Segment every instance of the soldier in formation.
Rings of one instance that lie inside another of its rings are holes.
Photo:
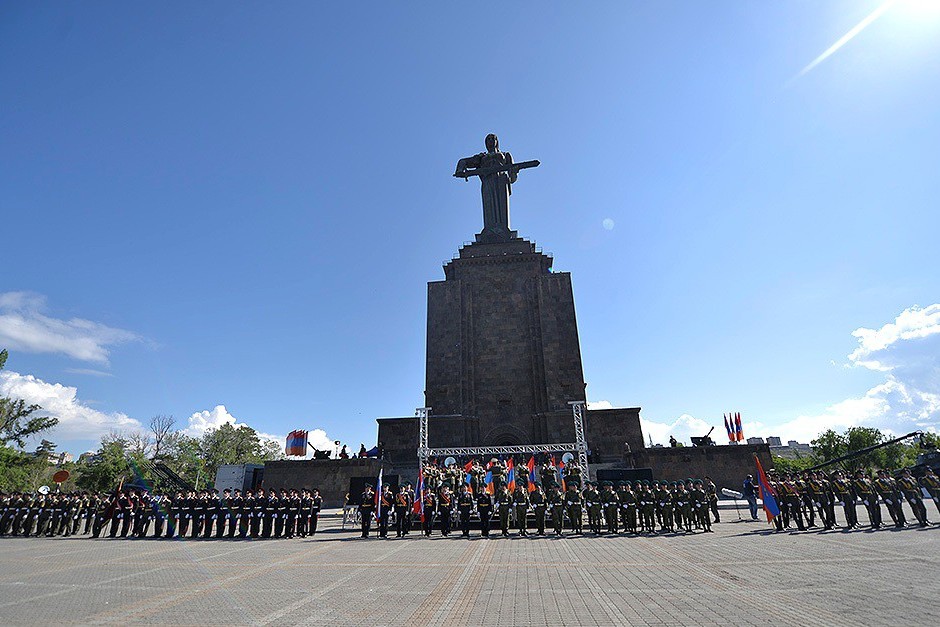
[[[937,503],[937,474],[928,467],[922,477],[916,479],[910,469],[902,469],[896,476],[884,468],[871,475],[858,469],[850,479],[844,471],[838,470],[827,474],[819,470],[796,473],[778,473],[771,469],[768,473],[769,486],[776,497],[782,514],[775,519],[776,528],[781,531],[795,526],[800,531],[817,528],[817,517],[824,531],[835,529],[851,530],[860,528],[859,509],[867,514],[870,529],[880,529],[884,523],[882,505],[895,528],[903,528],[910,525],[905,510],[906,503],[918,526],[926,527],[931,524],[924,501],[924,491]],[[837,524],[836,507],[841,506],[845,525]]]

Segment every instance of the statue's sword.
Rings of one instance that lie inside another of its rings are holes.
[[[540,160],[531,160],[527,161],[499,166],[484,168],[468,169],[456,172],[453,175],[454,177],[468,179],[473,176],[484,176],[501,172],[517,172],[522,169],[532,168],[540,165]]]

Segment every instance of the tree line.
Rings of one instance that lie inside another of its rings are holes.
[[[219,466],[226,464],[261,463],[285,457],[280,443],[261,439],[255,430],[247,426],[224,424],[195,438],[177,428],[175,417],[164,415],[154,416],[143,430],[108,433],[101,439],[99,448],[94,453],[81,456],[78,460],[53,466],[49,462],[58,447],[54,442],[43,438],[34,453],[22,450],[27,442],[54,427],[58,422],[57,418],[41,415],[41,407],[14,398],[0,398],[0,491],[32,491],[43,485],[52,485],[52,475],[58,470],[68,470],[71,476],[62,486],[63,490],[111,491],[122,481],[155,481],[151,471],[153,462],[162,462],[188,483],[202,487],[212,487]],[[9,354],[4,349],[0,354],[0,371],[5,365]]]
[[[786,472],[798,472],[819,464],[825,463],[888,441],[898,436],[885,433],[874,427],[851,427],[841,434],[829,428],[811,441],[812,450],[810,454],[793,457],[773,456],[775,470]],[[922,437],[891,444],[837,464],[843,469],[853,473],[857,470],[892,469],[915,466],[917,462],[917,456],[927,450],[936,449],[940,443],[940,435],[925,432]]]

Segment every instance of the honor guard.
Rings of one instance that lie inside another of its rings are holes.
[[[567,515],[571,524],[572,530],[575,534],[582,534],[583,500],[575,482],[567,486],[567,490],[565,494],[565,507]]]
[[[493,497],[484,489],[476,496],[476,504],[481,526],[481,535],[488,538],[489,534],[490,521],[493,511]]]
[[[497,511],[499,518],[501,533],[505,538],[509,536],[510,514],[513,503],[512,496],[509,491],[508,487],[504,485],[499,491],[496,501]]]
[[[910,469],[903,469],[901,478],[897,480],[897,486],[911,507],[912,511],[920,526],[925,527],[930,524],[927,518],[926,508],[925,508],[922,497],[921,486],[913,476]]]
[[[463,484],[456,503],[458,512],[462,537],[469,537],[470,533],[470,520],[474,507],[475,502],[473,497],[467,484]]]
[[[371,529],[372,519],[375,512],[375,495],[371,485],[366,485],[364,492],[362,493],[359,508],[359,513],[361,520],[362,538],[368,538]]]

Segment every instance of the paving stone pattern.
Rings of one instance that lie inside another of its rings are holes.
[[[940,624],[940,528],[842,532],[772,533],[764,522],[738,521],[735,510],[724,507],[714,534],[643,537],[494,538],[488,539],[413,535],[405,539],[359,540],[357,530],[342,531],[336,513],[321,519],[322,534],[306,540],[93,540],[85,538],[0,538],[0,625],[39,624],[155,623],[181,625],[247,624],[424,625],[831,625]]]

